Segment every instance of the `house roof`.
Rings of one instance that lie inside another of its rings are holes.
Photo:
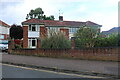
[[[23,22],[22,21],[22,25],[33,24],[44,24],[46,26],[58,26],[71,27],[78,27],[87,25],[92,26],[90,25],[100,26],[101,28],[101,25],[99,25],[93,22],[89,21],[85,22],[71,21],[65,21],[51,20],[46,20],[34,19],[35,18],[27,20]]]
[[[6,23],[0,20],[0,25],[7,27],[9,27],[11,26]]]

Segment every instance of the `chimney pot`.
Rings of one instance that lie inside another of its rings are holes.
[[[59,16],[59,21],[63,21],[63,16]]]

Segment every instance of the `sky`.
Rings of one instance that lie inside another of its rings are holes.
[[[80,21],[82,22],[91,21],[96,23],[102,25],[101,30],[104,31],[108,30],[114,27],[118,27],[118,4],[119,0],[0,0],[0,20],[4,21],[5,22],[10,25],[14,24],[21,25],[21,21],[22,22],[26,20],[26,15],[31,11],[29,10],[34,9],[40,7],[44,12],[44,14],[48,16],[53,15],[55,16],[55,20],[58,20],[59,14],[59,12],[61,16],[62,15],[64,20],[67,21]]]

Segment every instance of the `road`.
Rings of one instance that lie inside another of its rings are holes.
[[[49,71],[45,70],[36,69],[24,67],[11,65],[6,64],[2,64],[2,77],[5,78],[90,78],[88,79],[91,80],[99,80],[103,79],[99,77],[87,76],[84,75],[70,74],[58,72]],[[85,79],[87,80],[89,80],[87,79]]]

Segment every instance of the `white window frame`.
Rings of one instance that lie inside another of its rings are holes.
[[[40,31],[40,25],[29,25],[29,26],[28,30],[31,31],[36,32]],[[33,27],[35,27],[35,31],[33,31]],[[30,29],[30,27],[31,27],[31,28]]]
[[[73,34],[76,33],[79,28],[69,28],[69,33]]]
[[[37,46],[37,38],[29,38],[28,40],[29,48],[36,48]],[[35,40],[35,46],[32,46],[32,40]]]

